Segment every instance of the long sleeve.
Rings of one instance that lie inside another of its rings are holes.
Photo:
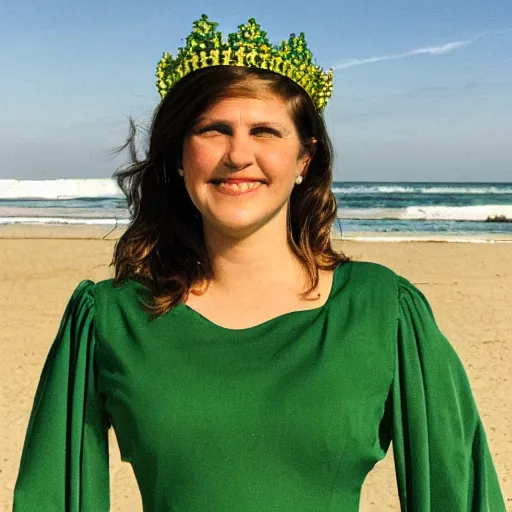
[[[393,444],[398,485],[402,510],[409,512],[505,512],[505,506],[483,428],[465,372],[458,357],[438,328],[429,305],[420,291],[403,278],[399,278],[399,310],[396,366],[393,389]]]
[[[29,422],[14,494],[14,512],[101,512],[109,510],[108,436],[108,423],[104,412],[102,399],[97,392],[94,359],[94,282],[82,281],[71,296],[62,319],[58,333],[43,368]]]

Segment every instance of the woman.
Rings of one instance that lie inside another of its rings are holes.
[[[165,55],[159,67],[159,86],[165,96],[154,117],[147,158],[117,175],[133,214],[133,222],[117,244],[114,257],[115,279],[95,283],[83,281],[72,295],[42,375],[31,416],[15,493],[15,511],[103,511],[109,509],[107,431],[110,423],[116,431],[123,459],[132,463],[146,511],[226,512],[277,511],[357,511],[362,481],[376,462],[383,458],[392,438],[402,511],[501,512],[505,508],[484,433],[463,368],[452,349],[437,327],[426,299],[408,281],[380,265],[352,262],[332,249],[329,234],[337,211],[331,188],[331,148],[321,114],[329,89],[329,75],[311,67],[310,55],[298,38],[290,39],[288,48],[271,49],[253,19],[224,43],[204,16],[175,60]],[[248,57],[257,39],[260,58],[219,63],[223,55]],[[294,75],[289,66],[308,71],[308,79]]]

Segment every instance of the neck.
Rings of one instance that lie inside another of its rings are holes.
[[[292,251],[287,240],[286,216],[284,220],[276,218],[265,226],[245,237],[236,239],[209,227],[205,226],[204,233],[206,246],[213,271],[213,277],[211,283],[216,289],[235,292],[239,290],[261,290],[274,283],[297,283],[301,289],[304,282],[304,272],[302,264]]]

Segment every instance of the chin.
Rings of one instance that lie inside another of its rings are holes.
[[[232,217],[228,219],[216,218],[213,223],[208,223],[210,229],[216,232],[239,238],[247,236],[263,228],[266,224],[265,219],[250,219],[246,218],[242,219],[235,219]]]

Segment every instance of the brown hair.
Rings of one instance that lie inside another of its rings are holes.
[[[144,284],[150,296],[145,306],[153,318],[164,314],[186,299],[193,286],[211,280],[212,274],[204,241],[201,216],[189,197],[183,181],[178,172],[182,156],[184,139],[198,117],[209,107],[221,98],[259,95],[273,93],[288,102],[292,118],[297,128],[303,147],[307,148],[312,138],[317,140],[315,151],[303,183],[293,189],[289,203],[288,220],[288,241],[293,252],[303,263],[309,278],[309,288],[300,295],[304,299],[317,287],[319,280],[318,269],[330,270],[349,259],[344,255],[333,250],[330,239],[331,229],[337,213],[336,200],[331,190],[332,180],[332,148],[322,116],[315,110],[312,101],[305,91],[291,80],[275,73],[258,69],[229,66],[217,66],[193,72],[176,83],[156,109],[149,135],[149,148],[144,160],[138,160],[135,147],[136,127],[131,119],[129,136],[122,149],[129,148],[132,164],[113,175],[126,196],[132,221],[116,245],[112,262],[115,268],[114,285],[131,278]]]

